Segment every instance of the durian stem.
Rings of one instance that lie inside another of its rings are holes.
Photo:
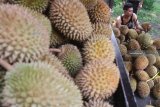
[[[154,74],[156,75],[151,78],[147,80],[147,82],[154,79],[159,73],[159,72],[156,74]]]
[[[55,52],[60,53],[62,51],[60,49],[52,48],[50,48],[49,51],[51,52]]]
[[[0,65],[6,69],[6,70],[10,70],[13,69],[12,65],[11,65],[7,62],[2,59],[0,59]]]

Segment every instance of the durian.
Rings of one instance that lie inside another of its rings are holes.
[[[153,41],[150,34],[146,33],[147,34],[140,34],[137,39],[139,43],[141,46],[141,48],[145,49],[152,45],[153,43]]]
[[[121,55],[124,56],[126,53],[127,55],[127,47],[125,45],[121,44],[120,44],[119,48],[120,48]]]
[[[153,44],[156,48],[156,49],[160,49],[160,39],[158,39],[154,41]]]
[[[132,63],[132,59],[133,60],[131,55],[130,54],[127,54],[123,55],[123,60],[126,61],[131,61]]]
[[[128,38],[132,39],[136,39],[138,36],[138,34],[135,29],[129,29],[127,34]]]
[[[136,91],[137,83],[136,79],[132,77],[130,77],[130,83],[132,91],[133,92],[135,92]]]
[[[156,99],[160,99],[160,84],[155,84],[155,86],[153,88],[153,94]]]
[[[139,70],[135,72],[135,76],[136,76],[138,80],[142,81],[146,81],[150,78],[148,74],[144,71],[143,70]]]
[[[24,63],[16,64],[13,69],[8,72],[7,73],[5,77],[5,86],[2,93],[3,97],[3,98],[2,102],[4,106],[9,105],[11,106],[9,107],[35,107],[33,106],[42,107],[82,107],[82,98],[77,86],[71,81],[69,80],[59,73],[55,67],[46,63],[45,63],[37,62],[39,63],[34,63],[26,64]]]
[[[102,99],[102,100],[111,96],[117,89],[119,81],[120,76],[119,73],[117,66],[113,63],[107,60],[99,60],[95,61],[91,61],[85,65],[85,66],[79,73],[76,77],[75,82],[78,86],[82,93],[82,94],[85,98],[92,99]]]
[[[66,45],[62,45],[59,49],[61,50],[60,54],[59,52],[58,55],[57,55],[60,60],[61,60],[63,64],[69,72],[70,75],[74,77],[77,73],[77,71],[79,71],[81,69],[82,65],[82,59],[81,54],[77,47],[71,44],[64,44]]]
[[[8,0],[9,3],[14,4],[19,4],[34,10],[40,12],[41,12],[45,11],[48,5],[49,1],[50,0]]]
[[[6,60],[10,63],[13,63],[18,61],[20,62],[24,61],[25,62],[36,61],[40,57],[48,52],[49,44],[49,33],[47,30],[37,18],[32,15],[29,10],[21,6],[15,5],[6,4],[2,4],[1,6],[0,4],[0,29],[1,27],[0,34],[0,55],[2,59]]]
[[[39,61],[47,63],[53,66],[57,69],[58,69],[59,72],[64,76],[71,80],[72,80],[72,79],[69,74],[69,73],[63,65],[62,62],[53,54],[49,53],[45,55],[40,58]]]
[[[111,14],[110,13],[110,9],[108,5],[106,4],[104,0],[98,0],[96,5],[95,5],[93,9],[88,10],[88,13],[92,23],[97,23],[98,22],[105,23],[105,24],[109,23]]]
[[[149,80],[148,82],[147,80],[147,83],[150,88],[151,89],[152,89],[154,85],[154,81],[153,80]]]
[[[112,34],[112,29],[109,24],[107,24],[99,22],[100,23],[96,23],[92,24],[93,32],[93,34],[101,35],[105,35],[106,37],[110,39]]]
[[[52,29],[52,33],[50,37],[50,46],[52,47],[56,47],[67,42],[68,40],[65,38],[54,29]]]
[[[148,66],[145,70],[150,77],[154,77],[157,73],[157,68],[154,66]]]
[[[160,84],[160,76],[156,76],[154,79],[154,84]]]
[[[115,57],[115,51],[112,43],[111,40],[110,40],[103,35],[93,35],[93,37],[89,38],[88,41],[87,40],[84,44],[84,49],[83,47],[84,53],[83,52],[84,56],[84,60],[87,62],[91,61],[92,60],[104,59],[108,59],[112,62],[114,61]]]
[[[101,100],[90,100],[89,102],[85,102],[84,105],[84,107],[113,107],[113,106],[109,104],[109,102]]]
[[[138,42],[139,41],[134,40],[136,39],[131,39],[128,44],[128,49],[131,50],[140,50],[141,48]]]
[[[146,98],[150,93],[150,88],[147,83],[147,82],[140,81],[137,86],[137,90],[140,97],[142,98]]]
[[[143,70],[144,69],[148,66],[149,62],[146,56],[145,55],[141,55],[137,57],[135,61],[135,68],[138,70]]]
[[[125,36],[121,34],[119,38],[122,44],[125,40],[127,38]]]
[[[152,45],[150,46],[146,49],[144,50],[146,54],[152,54],[156,56],[160,56],[159,55],[158,51],[157,51],[155,46]]]
[[[86,40],[90,35],[91,37],[92,29],[92,28],[90,20],[85,7],[79,0],[54,0],[51,2],[50,15],[50,19],[54,27],[60,31],[64,36],[72,40],[82,41]]]
[[[95,5],[96,5],[98,0],[80,0],[87,9],[88,10],[93,9]]]
[[[125,61],[124,63],[126,68],[128,72],[129,73],[132,69],[132,62],[129,61]]]
[[[119,29],[115,27],[112,28],[115,35],[115,37],[119,38],[117,37],[119,37],[121,33]]]
[[[144,31],[147,32],[151,30],[151,24],[148,22],[143,22],[141,25]]]
[[[147,58],[149,62],[149,65],[152,65],[156,63],[156,59],[155,55],[151,54],[147,54]]]
[[[126,35],[127,34],[129,30],[127,25],[121,25],[119,29],[120,29],[120,32],[124,35]]]
[[[154,65],[158,68],[160,69],[160,56],[156,56],[156,63]]]

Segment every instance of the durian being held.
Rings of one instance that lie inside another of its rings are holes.
[[[31,12],[31,11],[24,7],[16,5],[3,4],[1,5],[0,6],[0,57],[5,60],[6,60],[10,63],[13,63],[18,61],[22,62],[22,61],[26,62],[35,61],[40,57],[48,52],[49,44],[49,33],[45,26],[35,17],[33,15]]]
[[[64,36],[72,40],[83,41],[87,39],[91,34],[92,32],[92,28],[90,20],[86,9],[84,5],[78,0],[53,0],[51,3],[50,13],[50,17],[51,21],[55,28],[59,30]]]
[[[107,60],[98,60],[96,61],[92,61],[86,64],[85,66],[79,73],[76,77],[75,82],[78,86],[82,93],[82,94],[85,98],[92,99],[102,99],[102,100],[111,96],[117,89],[119,81],[120,75],[119,76],[119,71],[116,65],[113,63]]]
[[[55,69],[55,67],[46,63],[43,63],[39,62],[37,63],[23,64],[25,63],[16,64],[16,66],[6,74],[5,79],[5,86],[3,92],[2,91],[3,98],[2,102],[4,106],[11,107],[25,107],[35,107],[33,106],[42,107],[82,107],[82,103],[81,96],[80,92],[77,87],[74,83],[63,76],[57,71],[59,69]]]

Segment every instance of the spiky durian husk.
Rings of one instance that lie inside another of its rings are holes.
[[[146,56],[145,55],[141,55],[137,57],[135,61],[135,68],[138,70],[143,70],[144,69],[148,66],[149,62]]]
[[[132,91],[133,92],[135,92],[137,87],[137,82],[135,78],[131,77],[130,78],[130,83]]]
[[[156,59],[155,55],[151,54],[147,54],[147,58],[149,62],[149,65],[152,65],[156,63]]]
[[[67,42],[68,40],[60,34],[54,29],[52,29],[52,33],[50,37],[50,46],[53,47],[54,45],[54,47],[58,46]]]
[[[61,60],[63,64],[69,72],[70,75],[74,77],[77,73],[77,71],[79,71],[81,69],[82,65],[82,59],[81,54],[77,47],[71,44],[64,44],[66,45],[62,45],[59,49],[61,50],[60,54],[59,52],[58,55],[57,55],[60,60]]]
[[[124,61],[125,66],[128,72],[129,73],[132,69],[132,62],[128,61]]]
[[[127,47],[125,45],[121,44],[120,43],[119,48],[122,56],[125,56],[123,55],[127,54]]]
[[[106,24],[109,23],[110,19],[110,15],[111,17],[110,13],[110,9],[108,5],[106,4],[104,0],[98,0],[96,6],[92,9],[88,10],[88,13],[92,23],[94,23],[101,22]]]
[[[32,15],[36,17],[39,21],[39,22],[43,24],[44,28],[45,26],[46,28],[50,35],[51,35],[52,29],[51,23],[49,19],[47,18],[49,17],[47,17],[41,13],[31,10]]]
[[[148,84],[147,83],[147,82],[140,81],[137,86],[137,90],[140,97],[142,98],[146,98],[150,93],[150,88]]]
[[[8,0],[9,3],[14,4],[19,4],[27,7],[34,10],[40,12],[44,12],[42,11],[46,10],[47,6],[48,6],[49,0]]]
[[[121,33],[119,29],[115,27],[112,28],[114,33],[117,38],[119,37]]]
[[[160,76],[156,76],[154,79],[154,84],[160,84]]]
[[[92,24],[93,32],[93,34],[101,35],[105,35],[106,37],[110,39],[112,34],[112,29],[109,24],[106,24],[104,23],[99,22],[97,23]]]
[[[153,41],[150,34],[146,33],[144,34],[140,34],[137,39],[139,43],[141,46],[141,48],[145,49],[152,45],[153,43]]]
[[[126,38],[122,33],[119,38],[122,44],[125,40]]]
[[[53,0],[51,3],[50,14],[50,18],[52,23],[55,27],[56,28],[66,37],[73,40],[82,41],[86,40],[90,35],[91,37],[92,29],[91,23],[89,17],[87,13],[87,11],[83,4],[78,0]]]
[[[128,49],[131,50],[140,50],[141,48],[137,40],[133,39],[131,39],[128,44]]]
[[[16,65],[9,73],[8,71],[5,77],[5,86],[2,93],[3,97],[3,98],[2,102],[4,106],[9,105],[9,107],[14,107],[12,106],[21,107],[25,107],[23,106],[30,107],[36,106],[43,107],[82,107],[82,100],[80,92],[77,87],[73,82],[69,80],[59,73],[55,67],[46,63],[44,63],[38,62],[40,63],[35,63],[25,64],[21,63]]]
[[[138,34],[135,29],[129,29],[127,34],[128,38],[132,39],[136,39],[138,36]]]
[[[145,53],[148,54],[152,54],[156,56],[160,56],[159,55],[158,51],[157,51],[155,46],[152,45],[150,46],[146,49],[145,48]]]
[[[155,66],[148,66],[145,70],[150,77],[154,77],[156,75],[158,70],[157,69]]]
[[[156,99],[160,99],[160,84],[155,84],[155,86],[153,88],[153,94]]]
[[[127,34],[129,30],[127,26],[125,25],[121,25],[119,29],[120,29],[120,32],[124,35],[126,35]]]
[[[97,3],[98,0],[80,0],[84,5],[87,9],[88,10],[93,9],[91,8],[95,8],[94,7]]]
[[[90,37],[86,43],[84,43],[84,59],[87,63],[88,62],[92,60],[105,59],[110,59],[111,62],[113,62],[115,58],[115,53],[114,48],[110,40],[103,35],[93,35],[91,38]]]
[[[125,54],[124,56],[123,54],[123,59],[124,61],[128,61],[132,62],[132,60],[133,60],[131,55],[129,54]]]
[[[149,80],[148,82],[147,80],[147,83],[150,88],[151,89],[152,89],[154,85],[154,81],[153,80]]]
[[[71,80],[72,80],[72,79],[69,74],[65,67],[64,67],[62,63],[54,54],[49,53],[45,55],[40,58],[39,61],[47,63],[54,66],[57,70],[58,69],[59,72],[66,77]]]
[[[141,25],[144,31],[147,32],[151,30],[151,23],[147,22],[143,22]]]
[[[156,56],[156,63],[154,65],[158,68],[160,69],[160,56]]]
[[[119,76],[120,78],[119,72],[117,66],[113,63],[107,60],[98,60],[96,61],[91,61],[85,65],[85,66],[79,73],[76,77],[75,82],[78,86],[82,93],[82,94],[85,98],[92,99],[104,99],[110,97],[116,90],[118,86],[119,80]]]
[[[3,4],[1,5],[0,6],[0,29],[1,27],[0,34],[0,55],[2,59],[6,60],[10,63],[13,63],[19,61],[23,61],[27,62],[39,60],[37,59],[48,52],[49,44],[49,33],[39,20],[35,17],[31,15],[33,14],[27,9],[21,6],[15,5]]]
[[[160,39],[158,39],[154,41],[153,44],[155,47],[156,45],[156,49],[160,49]]]
[[[146,81],[150,78],[148,74],[144,71],[143,70],[139,70],[135,72],[135,76],[136,76],[138,80],[142,81]]]
[[[84,107],[113,107],[113,106],[109,104],[110,103],[102,100],[91,100],[88,102],[84,102]]]

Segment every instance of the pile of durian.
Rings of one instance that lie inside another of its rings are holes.
[[[113,27],[113,30],[116,37],[117,41],[119,45],[119,48],[121,52],[128,75],[130,79],[130,84],[133,92],[134,92],[140,96],[138,97],[144,98],[144,99],[150,95],[156,100],[156,99],[160,99],[160,53],[160,38],[158,38],[155,40],[153,40],[151,36],[148,31],[149,31],[151,27],[149,23],[146,22],[142,24],[144,31],[140,32],[138,32],[134,29],[127,29],[129,28],[125,25],[121,25],[119,29],[115,27]],[[160,107],[160,100],[158,101],[157,102],[156,107]]]
[[[114,107],[108,100],[113,96],[117,89],[120,77],[119,70],[114,62],[115,58],[115,51],[110,38],[112,33],[112,29],[110,25],[110,10],[107,4],[102,0],[1,0],[0,3],[0,66],[1,64],[0,73],[0,100],[1,102],[0,107]]]

